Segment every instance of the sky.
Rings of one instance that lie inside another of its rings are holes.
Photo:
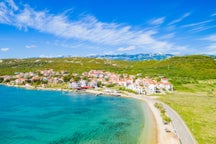
[[[156,53],[180,55],[205,54],[216,55],[216,1],[214,0],[163,0],[63,0],[59,1],[43,0],[0,0],[0,58],[19,58],[42,57],[77,56],[104,55],[107,54],[119,54]]]

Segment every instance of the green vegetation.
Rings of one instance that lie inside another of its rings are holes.
[[[164,102],[169,105],[179,113],[186,123],[194,135],[196,140],[201,144],[211,144],[216,143],[216,135],[215,137],[216,129],[216,90],[216,80],[204,80],[202,81],[198,81],[198,83],[196,84],[186,84],[182,85],[187,89],[183,89],[180,91],[172,93],[174,94],[170,94],[163,96],[159,98]]]
[[[0,78],[0,83],[2,83],[4,79],[2,78]]]
[[[166,112],[162,104],[158,103],[155,103],[154,106],[160,111],[162,119],[163,119],[164,123],[170,123],[171,121],[170,116],[169,118],[166,114]]]
[[[123,77],[123,74],[130,74],[137,75],[137,77],[145,77],[147,76],[156,79],[162,76],[168,77],[173,84],[176,91],[175,93],[161,96],[161,100],[169,105],[179,113],[189,127],[198,142],[202,144],[211,144],[216,143],[216,135],[215,137],[216,129],[216,62],[215,57],[211,57],[199,55],[191,55],[193,56],[174,57],[164,60],[158,61],[154,60],[130,62],[130,61],[111,60],[88,58],[47,58],[17,59],[5,59],[0,64],[0,76],[5,75],[12,75],[16,72],[35,72],[42,70],[52,69],[55,71],[59,71],[63,70],[67,71],[69,75],[76,72],[79,76],[82,72],[86,72],[94,69],[97,70],[102,70],[117,73]],[[68,87],[65,85],[60,84],[51,86],[56,88]],[[77,81],[81,78],[74,75],[73,80]],[[134,92],[130,90],[119,88],[119,90]],[[64,77],[64,81],[69,81],[69,77]],[[169,118],[162,116],[164,120],[169,121]],[[100,88],[102,85],[100,82],[99,84]],[[111,88],[114,85],[110,85]]]
[[[216,79],[216,62],[213,58],[205,56],[200,56],[198,55],[196,56],[173,57],[169,59],[160,61],[153,60],[145,61],[139,61],[135,62],[115,60],[96,59],[90,58],[43,58],[21,59],[4,59],[0,64],[0,75],[14,74],[16,72],[27,72],[32,71],[34,72],[39,70],[50,69],[54,69],[54,71],[58,71],[65,70],[70,73],[76,73],[80,74],[85,71],[89,71],[93,69],[99,70],[103,70],[117,73],[122,74],[126,73],[129,74],[138,74],[143,77],[148,76],[154,77],[163,76],[170,78],[173,83],[177,85],[188,83],[195,83],[199,80],[210,79]]]
[[[67,75],[63,77],[64,82],[69,82],[71,79],[71,75]]]
[[[110,84],[106,85],[106,87],[110,88],[115,87],[116,84]]]
[[[137,92],[130,89],[126,89],[125,87],[121,87],[119,86],[115,88],[118,90],[123,91],[131,93],[138,94]]]

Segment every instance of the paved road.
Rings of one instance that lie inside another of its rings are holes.
[[[135,98],[141,98],[145,100],[146,99],[151,101],[156,102],[162,103],[166,111],[167,115],[171,118],[173,127],[174,127],[176,135],[178,136],[180,143],[181,144],[197,144],[196,140],[193,137],[193,136],[186,125],[182,119],[178,114],[177,112],[176,112],[171,108],[167,105],[157,100],[147,96],[139,96],[131,94],[129,95],[131,95]]]
[[[184,122],[178,114],[172,109],[167,105],[165,104],[163,104],[167,114],[172,120],[173,127],[175,128],[177,136],[178,136],[181,143],[182,144],[196,144],[196,142],[188,128]]]

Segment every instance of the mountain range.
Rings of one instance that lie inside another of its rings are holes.
[[[175,56],[172,54],[161,54],[157,53],[151,54],[145,53],[147,54],[140,53],[142,54],[121,54],[113,55],[115,54],[111,55],[113,54],[103,55],[97,55],[87,56],[90,58],[100,58],[104,59],[117,60],[135,61],[146,60],[161,60],[169,58]]]

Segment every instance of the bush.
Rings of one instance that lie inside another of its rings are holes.
[[[71,76],[69,75],[63,77],[64,82],[69,82],[71,78]]]
[[[0,78],[0,83],[1,83],[5,80],[3,78]]]
[[[106,87],[110,88],[115,86],[117,84],[110,84],[106,85]]]
[[[170,116],[169,118],[166,114],[166,112],[162,104],[158,103],[155,103],[154,106],[160,111],[161,115],[162,118],[164,122],[166,122],[170,123],[171,121]]]
[[[99,86],[97,87],[102,87],[102,82],[100,81],[98,81],[97,85]]]

